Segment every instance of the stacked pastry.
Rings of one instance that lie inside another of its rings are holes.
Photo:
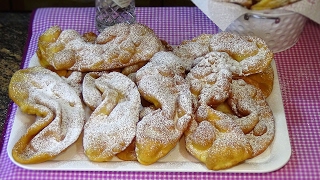
[[[128,25],[124,23],[109,28],[97,36],[91,32],[81,35],[74,30],[66,30],[62,31],[60,27],[54,26],[45,31],[39,38],[37,53],[41,66],[20,70],[13,75],[9,87],[9,96],[25,113],[37,115],[37,119],[15,145],[12,152],[13,158],[20,163],[36,163],[46,161],[54,158],[77,140],[84,130],[84,150],[89,159],[95,161],[105,161],[126,148],[135,137],[136,124],[139,119],[140,95],[133,81],[118,71],[130,72],[146,63],[155,53],[164,49],[162,42],[149,27],[139,24]],[[85,119],[84,106],[91,107],[92,113],[88,120]],[[117,71],[110,73],[105,71]]]
[[[185,133],[186,137],[186,147],[189,152],[201,161],[205,163],[208,168],[216,170],[228,168],[260,154],[269,146],[273,139],[275,127],[273,114],[266,100],[273,88],[273,71],[270,64],[273,57],[272,53],[260,38],[248,36],[240,36],[223,32],[215,35],[202,35],[191,40],[187,40],[173,50],[174,53],[185,59],[193,60],[193,65],[186,77],[187,81],[189,81],[195,109],[195,117],[188,129]]]
[[[35,114],[38,118],[14,146],[12,153],[15,160],[20,163],[37,163],[53,159],[78,139],[83,131],[83,144],[84,152],[90,161],[109,161],[115,156],[122,160],[133,160],[145,165],[153,164],[168,154],[184,136],[187,151],[206,165],[209,169],[216,170],[229,168],[260,154],[268,148],[274,137],[275,124],[273,114],[266,100],[273,88],[273,70],[270,64],[273,57],[272,53],[260,38],[248,36],[238,36],[230,33],[204,34],[190,40],[186,40],[173,49],[157,37],[150,28],[140,24],[120,24],[106,29],[98,36],[92,33],[81,35],[73,30],[62,30],[56,26],[50,28],[40,36],[37,53],[41,66],[20,70],[14,74],[9,87],[9,95],[24,113]],[[90,108],[89,118],[85,120],[84,107]],[[52,148],[48,143],[53,144]]]

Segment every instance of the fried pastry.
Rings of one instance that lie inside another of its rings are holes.
[[[104,71],[114,69],[127,67],[138,63],[148,61],[157,52],[164,49],[164,47],[161,41],[149,27],[139,24],[133,24],[121,23],[107,28],[96,37],[93,35],[88,33],[82,36],[75,30],[61,30],[59,26],[54,26],[48,29],[39,37],[37,54],[41,65],[44,67],[54,70],[69,70],[85,72],[94,71]]]
[[[272,112],[266,100],[273,88],[273,70],[270,64],[273,57],[272,53],[261,39],[249,36],[241,36],[225,32],[214,34],[202,34],[190,40],[186,40],[171,50],[171,46],[156,36],[150,28],[140,24],[119,24],[106,29],[99,35],[90,32],[81,35],[74,30],[62,30],[57,26],[51,27],[39,37],[37,54],[42,67],[37,67],[19,71],[13,77],[9,87],[10,97],[19,105],[23,112],[38,115],[36,121],[14,147],[12,153],[17,162],[26,163],[36,163],[52,159],[76,140],[83,129],[83,148],[88,160],[100,162],[109,161],[115,156],[124,161],[137,161],[144,165],[150,165],[168,154],[185,134],[185,146],[188,152],[206,165],[208,169],[217,170],[229,168],[260,154],[268,148],[274,138],[275,124]],[[81,97],[90,112],[86,122]],[[69,134],[70,129],[75,125],[75,133]],[[48,143],[55,144],[52,149]],[[40,142],[43,138],[47,142]]]
[[[231,84],[231,93],[228,102],[233,111],[237,116],[233,116],[234,120],[246,135],[246,137],[249,141],[252,147],[253,151],[253,157],[257,156],[266,150],[269,146],[273,140],[275,133],[275,125],[273,113],[260,89],[248,84],[243,80],[233,80]]]
[[[205,55],[210,52],[209,48],[210,40],[212,36],[211,34],[202,34],[190,40],[186,40],[184,41],[179,45],[173,49],[173,53],[177,56],[183,59],[186,59],[193,60],[197,58]]]
[[[257,37],[253,36],[242,36],[234,34],[227,32],[222,32],[215,34],[203,34],[196,37],[190,40],[185,40],[179,45],[173,49],[173,53],[183,59],[195,60],[199,57],[205,56],[207,53],[214,52],[225,52],[232,58],[226,63],[228,63],[232,72],[234,76],[247,76],[249,75],[263,72],[270,64],[273,58],[273,53],[269,49],[266,44],[263,40]]]
[[[264,10],[277,8],[285,6],[292,3],[300,1],[301,0],[214,0],[212,1],[220,2],[224,2],[238,4],[249,9],[254,10]]]
[[[53,159],[77,140],[82,131],[85,118],[84,109],[80,98],[75,90],[68,83],[55,73],[42,67],[33,67],[16,71],[9,84],[9,96],[20,108],[23,113],[36,115],[36,119],[14,146],[12,150],[12,155],[16,162],[24,164],[39,163]]]
[[[143,117],[137,124],[136,144],[136,152],[138,161],[142,164],[146,165],[151,164],[163,157],[174,148],[191,120],[193,111],[192,106],[191,94],[189,88],[189,84],[185,81],[184,76],[186,67],[184,61],[170,52],[157,52],[147,64],[137,71],[136,78],[139,91],[142,97],[153,105],[156,109],[147,113]]]
[[[242,79],[247,83],[252,85],[261,90],[263,94],[266,98],[270,95],[273,89],[274,79],[274,73],[273,68],[271,65],[267,67],[263,72],[254,74],[247,76],[242,76],[240,77],[234,76],[233,79]]]
[[[71,87],[75,88],[74,89],[77,93],[79,97],[81,97],[82,89],[82,83],[83,77],[83,73],[76,71],[69,71],[68,74],[63,75],[65,76],[59,75],[63,80],[65,80]]]
[[[228,66],[227,62],[232,60],[228,54],[223,52],[210,52],[204,56],[196,59],[198,62],[190,71],[187,75],[186,79],[190,84],[191,92],[196,100],[196,107],[201,104],[205,104],[213,107],[225,101],[229,97],[230,89],[230,83],[232,79],[232,74]]]
[[[273,71],[270,65],[265,69],[264,74],[260,73],[247,76],[235,76],[232,72],[234,66],[230,62],[235,60],[226,52],[211,52],[194,60],[194,65],[188,74],[186,78],[191,84],[191,91],[194,98],[196,110],[196,121],[193,122],[186,133],[186,146],[188,151],[194,156],[202,162],[206,164],[207,168],[215,170],[228,168],[260,154],[269,146],[273,139],[274,133],[274,122],[272,112],[265,99],[266,97],[258,87],[263,86],[261,82],[256,82],[255,86],[247,84],[244,79],[254,84],[255,80],[269,80],[266,84],[265,93],[268,94],[270,88],[273,84]],[[239,78],[239,80],[232,80],[232,78]]]
[[[213,109],[213,107],[218,107],[230,96],[230,86],[232,78],[232,74],[228,66],[227,62],[230,57],[226,52],[211,52],[204,56],[196,59],[199,62],[191,69],[186,78],[191,83],[191,91],[194,97],[196,112],[196,121],[193,121],[189,128],[185,133],[186,137],[186,147],[189,152],[203,163],[205,163],[208,169],[217,170],[228,168],[233,166],[251,157],[252,149],[243,132],[229,116],[219,111]]]
[[[285,6],[286,5],[299,1],[301,0],[261,0],[251,6],[251,9],[254,10],[259,10],[272,9]]]
[[[250,8],[253,3],[253,0],[215,0],[213,1],[220,2],[225,2],[238,4],[248,8]]]
[[[136,85],[126,76],[118,72],[112,72],[105,74],[103,74],[98,78],[94,80],[95,87],[100,91],[100,96],[102,97],[102,101],[94,110],[85,124],[84,128],[83,145],[86,156],[92,161],[109,161],[114,156],[127,148],[136,136],[136,125],[139,119],[139,113],[141,104],[140,99],[140,95]]]
[[[101,94],[101,90],[99,90],[95,83],[98,78],[107,73],[108,72],[89,72],[84,75],[82,86],[82,95],[84,103],[93,111],[102,103],[103,99],[102,95]]]
[[[219,170],[229,168],[234,166],[252,157],[252,149],[247,138],[240,128],[230,117],[223,113],[215,110],[210,107],[206,105],[202,105],[197,109],[197,114],[196,121],[192,121],[192,122],[185,134],[186,150],[191,154],[206,165],[207,168],[211,170]]]
[[[137,159],[137,157],[135,149],[136,146],[135,145],[136,142],[134,138],[133,141],[122,151],[115,155],[120,159],[126,161],[136,161]]]
[[[270,64],[273,58],[273,54],[266,44],[262,39],[255,36],[242,36],[234,34],[227,32],[223,32],[213,35],[210,42],[210,51],[226,52],[235,60],[228,63],[230,63],[232,73],[237,76],[247,76],[249,75],[263,72]]]

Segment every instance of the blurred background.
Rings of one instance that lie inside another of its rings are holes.
[[[1,0],[0,12],[1,11],[31,11],[36,8],[45,7],[88,7],[92,6],[93,7],[95,3],[95,0],[64,0],[60,1],[54,0]],[[137,8],[138,7],[151,7],[172,6],[194,6],[194,4],[190,1],[192,0],[135,0]]]

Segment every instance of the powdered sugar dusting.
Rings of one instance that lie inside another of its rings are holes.
[[[232,95],[229,102],[233,109],[237,109],[238,114],[240,117],[245,116],[239,120],[237,116],[235,121],[242,127],[245,128],[247,123],[250,128],[246,131],[246,136],[250,142],[253,149],[253,157],[254,157],[260,154],[269,146],[272,141],[274,137],[275,131],[275,125],[274,118],[272,112],[263,95],[261,91],[253,86],[246,83],[242,80],[233,80],[231,85],[232,89]],[[247,114],[249,112],[252,114]],[[254,118],[258,118],[257,120]]]
[[[142,164],[152,164],[170,152],[185,132],[187,150],[206,165],[210,169],[221,169],[233,166],[264,151],[272,142],[274,134],[274,122],[271,110],[261,93],[241,80],[232,80],[264,71],[269,64],[272,56],[262,40],[251,37],[241,37],[225,33],[221,33],[214,35],[205,34],[183,42],[171,52],[163,52],[163,46],[151,29],[139,24],[132,25],[120,24],[103,31],[99,36],[86,35],[82,36],[74,30],[62,30],[58,27],[53,27],[47,30],[39,39],[38,55],[42,65],[51,69],[68,69],[73,71],[72,75],[60,78],[72,88],[78,96],[82,92],[83,102],[93,111],[88,119],[84,128],[83,145],[85,153],[90,161],[108,161],[118,153],[122,152],[135,140],[135,151],[138,161]],[[34,126],[48,126],[49,130],[43,136],[51,135],[55,138],[42,138],[48,143],[59,146],[59,141],[53,140],[67,138],[69,132],[68,128],[71,123],[51,121],[50,117],[55,115],[61,118],[66,112],[70,116],[79,116],[77,111],[68,112],[64,106],[74,106],[78,103],[67,98],[68,103],[61,105],[57,102],[51,102],[52,97],[58,99],[71,96],[63,89],[55,87],[50,81],[44,78],[33,82],[33,86],[43,90],[41,97],[30,91],[34,101],[42,105],[36,108],[41,109],[42,114],[49,114],[44,118],[38,118]],[[35,143],[31,140],[27,154],[33,155],[34,149],[47,148],[49,153],[44,156],[51,156],[50,152],[56,153],[56,148],[52,149],[44,143]],[[218,110],[221,104],[228,106],[228,114]],[[111,73],[104,70],[117,71]],[[143,101],[148,103],[140,102],[140,95]],[[49,109],[55,109],[53,114]]]
[[[137,126],[136,144],[137,143],[136,149],[137,157],[140,163],[145,164],[150,164],[155,162],[160,158],[166,155],[176,144],[180,138],[191,119],[192,113],[191,94],[189,90],[189,86],[183,77],[187,66],[182,59],[169,52],[159,52],[143,67],[137,71],[136,77],[138,86],[141,96],[153,104],[158,109],[143,117]]]
[[[214,52],[210,52],[206,56],[198,58],[198,62],[190,71],[187,75],[186,79],[190,82],[191,86],[191,92],[195,95],[198,100],[198,104],[205,104],[215,106],[226,100],[229,95],[230,84],[232,76],[230,69],[226,61],[231,58],[226,53]]]
[[[99,89],[98,90],[95,84],[95,80],[100,77],[103,73],[107,73],[105,72],[88,72],[90,73],[86,73],[83,79],[82,88],[82,95],[84,103],[93,111],[95,109],[100,105],[103,100],[103,98]]]
[[[269,65],[273,57],[273,53],[268,48],[265,42],[261,39],[257,37],[251,36],[241,36],[234,34],[226,32],[222,32],[212,36],[210,43],[210,51],[214,51],[225,52],[229,54],[234,60],[239,62],[239,64],[231,61],[230,64],[238,64],[234,68],[233,73],[240,76],[253,74],[261,72]]]
[[[56,40],[54,39],[46,46],[42,47],[42,42],[40,41],[44,38],[39,38],[39,46],[38,53],[42,55],[40,56],[41,61],[46,61],[57,70],[72,70],[85,72],[90,71],[101,71],[124,67],[144,61],[147,61],[157,52],[164,49],[164,48],[160,40],[149,27],[139,24],[132,24],[130,25],[125,23],[123,24],[119,24],[105,29],[102,33],[98,35],[95,42],[88,42],[77,32],[73,30],[66,30],[62,31]],[[41,36],[48,36],[47,38],[51,37],[52,31],[59,31],[60,29],[56,27],[51,28]],[[43,57],[47,56],[47,59],[41,59]]]
[[[251,157],[252,151],[251,147],[243,132],[242,131],[229,116],[221,112],[217,111],[206,105],[201,105],[197,111],[197,122],[193,121],[190,127],[186,133],[186,147],[189,152],[201,161],[206,164],[209,169],[213,169],[215,170],[227,168],[235,165]]]
[[[84,130],[83,144],[85,152],[89,159],[95,161],[108,161],[116,154],[124,150],[132,141],[135,136],[136,124],[139,119],[140,103],[140,95],[136,86],[129,78],[117,72],[110,72],[112,73],[103,74],[98,78],[94,82],[97,89],[101,92],[100,94],[103,100],[99,106],[94,110],[85,125]]]
[[[82,130],[84,122],[84,111],[81,100],[75,90],[56,74],[48,70],[41,67],[35,67],[25,70],[21,70],[15,73],[10,86],[11,96],[12,98],[25,112],[38,115],[37,120],[29,127],[27,131],[16,144],[13,149],[13,156],[18,162],[25,163],[43,162],[56,156],[77,140]]]

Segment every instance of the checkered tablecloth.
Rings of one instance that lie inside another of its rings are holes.
[[[0,167],[0,180],[18,179],[29,180],[43,179],[47,180],[92,179],[238,179],[249,180],[258,179],[279,180],[286,179],[290,180],[297,179],[320,179],[320,26],[312,21],[308,21],[298,43],[293,47],[286,51],[275,54],[275,60],[279,77],[285,112],[292,149],[292,154],[288,163],[283,167],[276,171],[268,173],[224,173],[214,172],[206,173],[184,172],[103,172],[91,171],[87,172],[83,171],[41,171],[27,170],[19,167],[12,163],[7,154],[7,145],[13,121],[14,112],[17,107],[11,104],[8,113],[8,117],[4,131],[5,133],[1,142]],[[170,7],[148,8],[136,7],[137,21],[146,25],[153,29],[160,38],[165,39],[170,45],[177,45],[183,40],[192,38],[200,34],[207,33],[216,33],[220,30],[196,7]],[[20,68],[25,68],[36,50],[38,37],[42,33],[48,28],[54,25],[58,25],[65,29],[74,29],[82,33],[92,31],[97,33],[94,24],[94,17],[95,13],[93,8],[44,8],[34,11],[30,24],[28,42],[25,49],[24,58],[24,62]]]

